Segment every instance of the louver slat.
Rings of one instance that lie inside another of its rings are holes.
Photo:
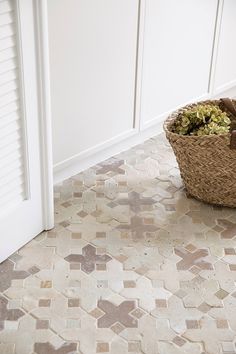
[[[18,64],[16,39],[15,34],[16,32],[15,27],[16,25],[14,15],[14,0],[8,0],[4,1],[0,1],[0,206],[7,207],[20,201],[24,200],[25,190],[25,178],[24,159],[22,119],[21,112],[21,103]]]

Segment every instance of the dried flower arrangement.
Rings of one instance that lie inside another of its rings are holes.
[[[229,133],[231,121],[227,114],[220,109],[218,105],[204,104],[198,104],[182,112],[179,116],[175,121],[172,127],[171,131],[180,135],[195,135],[199,136],[206,135],[216,135]]]

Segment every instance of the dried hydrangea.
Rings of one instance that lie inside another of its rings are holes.
[[[225,134],[230,131],[230,127],[231,121],[227,114],[221,110],[218,106],[208,104],[204,105],[200,104],[186,110],[179,116],[174,125],[172,131],[178,134],[183,135],[196,135],[198,136],[214,134]]]

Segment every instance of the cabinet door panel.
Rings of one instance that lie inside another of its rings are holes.
[[[142,87],[142,125],[144,127],[150,123],[155,122],[164,113],[190,101],[200,97],[208,92],[209,76],[212,52],[217,6],[217,0],[146,0],[146,7],[145,31],[144,40],[143,74]]]

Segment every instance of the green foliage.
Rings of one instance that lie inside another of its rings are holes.
[[[178,134],[183,135],[196,135],[198,136],[216,134],[227,134],[230,130],[230,125],[231,121],[227,114],[221,110],[218,106],[207,104],[208,105],[199,104],[181,113],[175,122],[172,131]]]

